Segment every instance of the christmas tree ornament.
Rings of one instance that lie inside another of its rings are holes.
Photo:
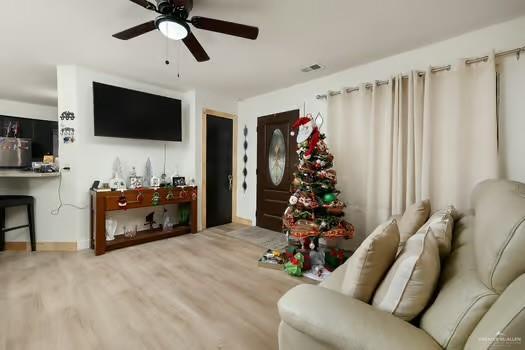
[[[289,203],[292,205],[294,205],[298,202],[298,198],[294,195],[292,195],[289,199]]]
[[[336,200],[337,197],[336,196],[334,193],[325,193],[323,197],[323,201],[325,204],[329,204]]]

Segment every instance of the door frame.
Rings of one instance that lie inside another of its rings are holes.
[[[202,111],[201,127],[202,125],[202,142],[201,157],[202,161],[201,168],[202,179],[201,202],[201,221],[203,230],[207,228],[206,215],[206,185],[207,169],[206,165],[207,157],[207,119],[208,115],[232,120],[233,123],[232,128],[233,128],[232,132],[233,137],[232,144],[232,178],[233,176],[232,185],[232,222],[239,222],[239,221],[236,215],[237,211],[237,122],[238,118],[237,115],[218,111],[211,109],[204,108]]]

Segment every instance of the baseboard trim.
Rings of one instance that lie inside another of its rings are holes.
[[[250,226],[252,226],[252,221],[248,219],[243,218],[236,216],[234,216],[232,221],[235,223],[242,224]]]
[[[37,242],[36,247],[36,251],[59,252],[70,252],[77,251],[77,242]],[[5,251],[31,251],[30,242],[5,242]]]

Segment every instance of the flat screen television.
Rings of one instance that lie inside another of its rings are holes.
[[[171,141],[181,141],[181,130],[182,126],[181,117],[181,100],[156,95],[104,84],[97,82],[93,82],[94,124],[94,136],[100,136]]]

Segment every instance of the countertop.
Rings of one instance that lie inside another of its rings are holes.
[[[39,178],[58,177],[60,176],[60,172],[47,173],[40,173],[36,172],[19,170],[15,169],[0,169],[0,177],[7,178]]]

